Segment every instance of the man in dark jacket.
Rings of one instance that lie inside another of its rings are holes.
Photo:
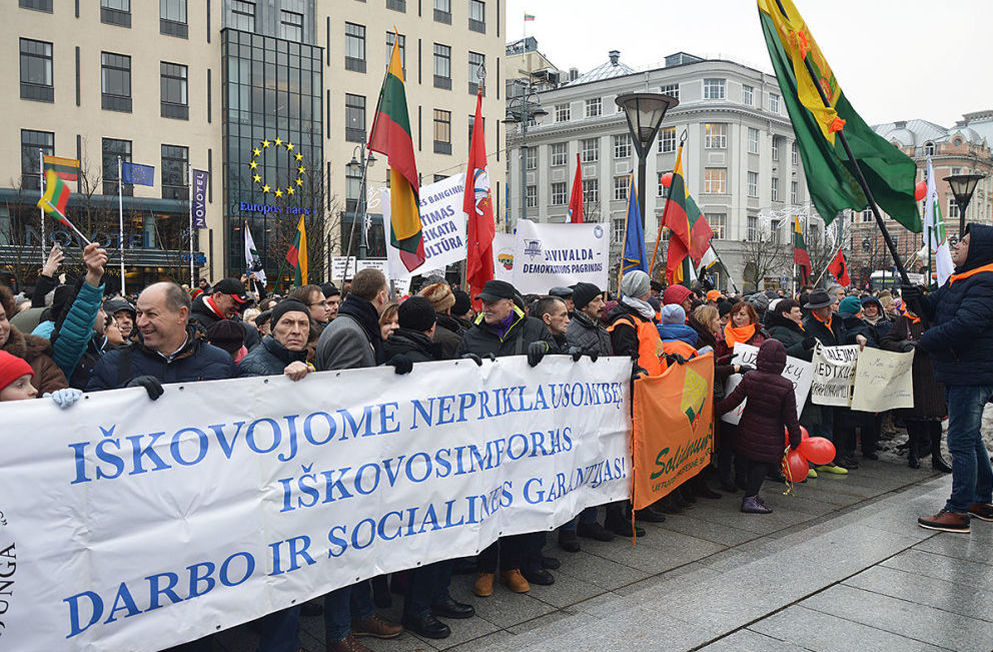
[[[256,328],[250,325],[240,321],[240,313],[248,304],[250,300],[246,292],[244,284],[237,278],[225,278],[213,285],[213,293],[209,295],[201,294],[192,303],[190,315],[190,321],[201,325],[205,331],[214,323],[223,319],[239,320],[245,330],[245,338],[244,343],[249,352],[261,341]]]
[[[459,321],[451,316],[450,312],[456,301],[453,291],[447,283],[433,283],[422,288],[418,294],[430,301],[436,313],[436,328],[432,336],[434,341],[440,345],[443,359],[450,359],[454,358],[465,329]]]
[[[472,327],[464,335],[458,350],[459,355],[471,355],[475,360],[492,355],[499,357],[526,354],[530,365],[536,366],[548,352],[556,350],[550,333],[541,321],[527,315],[513,302],[517,292],[513,285],[505,281],[491,280],[486,282],[477,298],[482,301],[483,311],[475,320]],[[544,531],[501,538],[483,551],[478,557],[479,573],[473,589],[478,597],[492,596],[494,579],[499,557],[503,582],[514,592],[523,593],[530,590],[530,582],[546,585],[554,583],[554,577],[541,567],[541,546],[544,540]]]
[[[949,412],[948,447],[952,457],[953,479],[951,497],[936,515],[918,518],[919,525],[928,529],[965,533],[970,532],[970,516],[993,522],[993,470],[980,431],[983,408],[993,394],[993,227],[970,223],[952,253],[955,270],[946,284],[931,295],[923,296],[918,288],[903,287],[903,297],[912,310],[932,326],[921,336],[919,346],[930,353],[937,379],[944,384]]]
[[[270,335],[266,335],[262,340],[261,345],[252,350],[238,365],[238,376],[264,376],[285,374],[295,381],[302,379],[311,369],[306,363],[307,345],[311,322],[309,311],[306,305],[294,299],[286,299],[277,304],[271,311],[272,330]]]
[[[535,302],[530,312],[531,316],[542,321],[551,334],[556,345],[556,353],[567,353],[569,349],[566,337],[566,333],[570,322],[570,313],[564,300],[555,296],[548,296],[540,299]]]
[[[207,343],[205,330],[189,322],[190,296],[174,283],[161,281],[150,286],[141,293],[137,301],[139,341],[130,347],[106,352],[97,363],[86,389],[92,391],[134,386],[143,386],[154,401],[163,393],[162,384],[232,378],[235,374],[234,361],[228,353]]]
[[[809,312],[803,323],[804,331],[807,335],[816,339],[824,346],[838,346],[846,343],[846,335],[842,321],[834,312],[837,297],[821,290],[817,290],[809,293],[807,303],[802,307]],[[819,406],[808,400],[801,415],[800,421],[810,432],[811,436],[822,436],[835,443],[835,419],[837,410],[829,406]],[[817,467],[816,472],[825,472],[837,475],[847,475],[847,469],[833,462]],[[812,360],[812,348],[810,354],[803,356],[808,360]]]
[[[807,334],[802,327],[803,320],[802,309],[799,303],[791,299],[783,299],[777,303],[774,310],[770,310],[767,314],[767,327],[770,337],[783,343],[788,356],[810,360],[815,343],[815,338]]]

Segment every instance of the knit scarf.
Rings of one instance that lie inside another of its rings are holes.
[[[655,316],[655,311],[649,303],[636,297],[630,296],[624,296],[620,303],[628,307],[633,309],[646,320],[653,320]]]
[[[725,341],[729,348],[733,348],[736,343],[747,343],[755,334],[757,325],[753,323],[746,326],[738,327],[734,327],[730,320],[724,329]]]
[[[383,345],[378,314],[372,303],[353,294],[349,294],[341,304],[339,308],[339,315],[347,315],[355,319],[364,331],[375,352],[376,365],[384,362]]]
[[[830,331],[832,326],[833,315],[829,317],[826,321],[822,319],[815,313],[811,312],[811,316],[816,320],[823,324],[825,324],[826,328]]]

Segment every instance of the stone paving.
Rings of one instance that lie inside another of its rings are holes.
[[[473,576],[455,576],[451,591],[456,598],[476,605],[476,618],[449,621],[453,636],[437,642],[406,633],[391,641],[361,639],[369,647],[386,652],[449,650],[495,651],[510,650],[697,650],[718,651],[853,650],[993,650],[993,524],[974,521],[972,535],[939,534],[916,527],[916,516],[937,511],[949,491],[950,476],[936,476],[928,469],[914,471],[895,461],[866,462],[848,477],[824,476],[797,487],[795,496],[781,496],[782,485],[765,484],[762,494],[775,513],[764,517],[739,513],[740,495],[704,502],[658,525],[644,524],[648,532],[634,547],[621,538],[609,543],[582,540],[583,551],[572,555],[559,550],[551,535],[545,552],[563,560],[554,586],[534,586],[528,595],[515,595],[498,585],[492,597],[481,600],[472,595]],[[255,650],[255,640],[248,626],[218,636],[214,648],[232,651]],[[323,651],[323,618],[302,618],[302,643],[308,652]],[[394,607],[385,613],[399,620],[401,599],[395,595]]]

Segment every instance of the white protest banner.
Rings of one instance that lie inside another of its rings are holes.
[[[853,397],[850,407],[855,411],[878,412],[900,408],[914,408],[912,369],[914,350],[904,353],[891,352],[873,348],[865,348],[859,355],[855,373]]]
[[[858,345],[833,346],[825,347],[818,342],[813,353],[813,381],[811,387],[811,402],[818,405],[837,406],[849,406],[851,401],[851,392],[859,351]]]
[[[346,257],[344,256],[333,256],[331,260],[331,278],[347,280],[353,278],[356,271],[356,264],[357,258],[353,256]]]
[[[381,195],[382,209],[386,238],[387,254],[391,279],[406,278],[423,273],[422,270],[443,269],[448,265],[467,259],[466,217],[463,211],[464,173],[459,173],[432,184],[419,187],[420,213],[425,254],[425,263],[409,272],[399,259],[399,251],[390,244],[390,202],[388,189],[383,189]]]
[[[355,262],[356,271],[360,271],[369,268],[376,269],[380,271],[389,278],[387,267],[387,261],[384,259],[360,259]]]
[[[813,376],[813,364],[804,360],[788,356],[786,366],[781,375],[791,381],[794,387],[798,419],[802,411],[812,384]],[[755,367],[759,348],[754,346],[742,343],[735,343],[731,364],[745,364]],[[720,420],[733,424],[738,425],[747,401],[746,399],[735,409],[723,415]],[[742,374],[733,374],[726,380],[725,396],[729,395],[740,382]]]
[[[170,385],[155,403],[139,388],[89,394],[64,412],[47,400],[4,402],[4,427],[0,433],[0,554],[3,558],[0,643],[2,650],[158,650],[205,636],[367,578],[445,559],[476,554],[500,536],[553,529],[587,507],[630,496],[630,458],[628,437],[630,360],[623,358],[573,361],[565,356],[548,356],[534,369],[520,356],[477,364],[464,360],[418,364],[409,375],[397,375],[390,367],[315,373],[295,384],[284,376]]]
[[[609,236],[602,224],[558,224],[538,223],[528,220],[518,220],[517,225],[514,258],[514,284],[519,293],[545,293],[553,286],[569,286],[579,282],[588,282],[603,288],[607,287],[609,260]]]
[[[500,232],[496,232],[494,236],[492,247],[494,270],[494,279],[514,283],[515,240],[515,235]]]

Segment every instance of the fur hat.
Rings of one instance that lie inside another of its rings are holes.
[[[450,287],[447,283],[433,283],[422,288],[418,294],[429,301],[432,305],[435,313],[444,313],[454,306],[456,299]]]

